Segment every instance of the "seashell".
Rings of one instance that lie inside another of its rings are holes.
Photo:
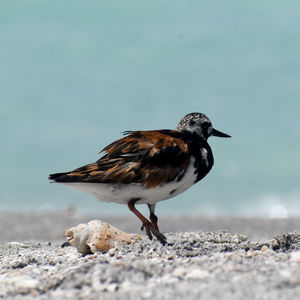
[[[65,233],[66,239],[72,246],[76,247],[78,251],[84,255],[94,253],[98,251],[102,252],[106,252],[113,248],[117,246],[129,244],[133,242],[132,238],[137,236],[135,235],[126,233],[118,229],[103,221],[99,220],[93,220],[85,224],[80,224],[69,229]]]

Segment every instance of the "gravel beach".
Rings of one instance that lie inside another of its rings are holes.
[[[0,297],[7,299],[183,299],[297,299],[300,294],[300,236],[295,232],[300,232],[300,220],[296,218],[267,220],[262,219],[219,217],[213,218],[201,216],[197,217],[186,217],[160,218],[160,226],[168,240],[168,245],[162,246],[158,241],[150,241],[142,234],[143,239],[136,239],[133,244],[114,248],[104,254],[100,253],[83,256],[73,247],[60,247],[64,240],[64,231],[72,226],[92,220],[96,216],[81,216],[72,211],[64,212],[0,213],[1,234],[0,239]],[[139,222],[133,217],[113,217],[100,218],[124,231],[141,234]]]

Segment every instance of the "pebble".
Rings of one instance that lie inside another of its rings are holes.
[[[174,274],[172,275],[178,277],[182,278],[186,275],[187,271],[187,269],[182,267],[179,267],[175,269],[172,274]]]
[[[296,252],[291,253],[290,258],[291,262],[300,263],[300,251],[296,251]]]
[[[270,249],[269,248],[267,245],[265,245],[261,248],[261,252],[265,252]]]
[[[185,278],[190,279],[200,280],[207,279],[209,276],[209,272],[205,270],[197,269],[193,269],[188,271]]]

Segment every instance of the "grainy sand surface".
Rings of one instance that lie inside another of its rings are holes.
[[[183,299],[298,299],[300,294],[300,235],[300,218],[271,220],[261,219],[219,217],[213,218],[201,216],[193,217],[160,218],[161,231],[166,233],[169,244],[163,247],[158,241],[149,241],[145,236],[133,244],[112,249],[106,254],[99,253],[82,257],[74,247],[61,248],[60,244],[64,241],[63,234],[65,230],[80,223],[85,223],[96,218],[92,216],[80,216],[73,212],[40,212],[28,214],[1,212],[0,217],[0,297],[7,299]],[[140,233],[140,223],[133,217],[107,217],[102,219],[126,232]]]

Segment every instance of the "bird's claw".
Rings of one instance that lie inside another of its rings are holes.
[[[161,245],[165,245],[167,243],[167,239],[164,235],[154,228],[152,226],[151,230],[152,234],[163,244]]]
[[[154,239],[153,238],[153,234],[164,246],[167,242],[167,240],[165,236],[156,229],[154,228],[152,224],[142,224],[141,228],[142,232],[145,228],[146,232],[146,233],[150,240]]]

